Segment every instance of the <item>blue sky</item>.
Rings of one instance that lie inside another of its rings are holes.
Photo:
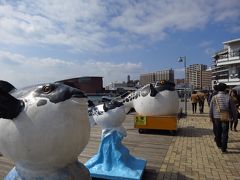
[[[119,1],[113,0],[33,0],[0,0],[0,65],[1,79],[9,81],[17,87],[21,87],[37,83],[48,82],[82,76],[103,76],[104,85],[114,81],[126,81],[129,74],[132,79],[138,79],[140,74],[173,68],[176,78],[182,78],[184,74],[183,63],[177,63],[178,56],[187,56],[187,64],[202,64],[211,65],[211,57],[213,53],[223,48],[222,42],[240,37],[240,5],[239,0],[126,0]]]

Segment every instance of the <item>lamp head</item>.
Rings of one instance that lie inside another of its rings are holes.
[[[183,61],[182,57],[179,57],[178,60],[178,62],[183,62]]]

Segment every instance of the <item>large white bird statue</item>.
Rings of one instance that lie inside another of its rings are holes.
[[[122,101],[124,104],[126,112],[127,112],[132,108],[134,108],[136,112],[140,115],[145,116],[152,116],[169,115],[173,115],[178,113],[179,109],[179,104],[177,91],[175,91],[175,84],[171,82],[167,81],[161,81],[161,82],[155,85],[155,88],[152,84],[148,84],[126,96]]]
[[[90,175],[88,170],[83,164],[78,161],[78,156],[83,150],[88,143],[90,132],[90,127],[88,119],[87,104],[87,99],[83,92],[79,90],[60,83],[49,83],[16,90],[13,85],[5,81],[0,81],[0,152],[5,156],[13,161],[15,166],[4,179],[9,180],[35,180],[39,179],[43,180],[90,179]]]

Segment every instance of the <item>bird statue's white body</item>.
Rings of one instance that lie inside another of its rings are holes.
[[[123,101],[125,108],[126,112],[127,112],[132,108],[134,108],[136,112],[140,115],[145,116],[154,116],[169,115],[173,115],[178,113],[179,109],[179,104],[177,91],[176,91],[170,86],[174,86],[172,84],[167,86],[167,88],[165,87],[156,88],[148,84],[148,85],[145,86],[136,91],[131,93],[127,96],[125,97]]]
[[[87,98],[83,97],[79,98],[79,92],[75,90],[78,95],[74,97],[75,92],[71,94],[71,88],[61,84],[52,84],[52,92],[43,92],[44,85],[40,85],[35,87],[25,89],[21,91],[15,91],[9,94],[22,102],[22,109],[16,117],[10,119],[5,117],[0,118],[0,152],[14,162],[16,171],[20,177],[27,179],[35,179],[39,178],[46,179],[58,179],[58,172],[67,167],[77,161],[77,157],[83,150],[88,143],[90,132],[90,128],[87,111]],[[89,177],[84,178],[89,180]],[[65,95],[68,93],[72,95]]]
[[[102,104],[92,107],[91,111],[91,115],[88,117],[92,120],[90,121],[93,121],[98,125],[101,127],[103,136],[109,131],[116,130],[123,134],[125,136],[126,136],[126,132],[125,128],[123,128],[122,124],[125,119],[126,116],[125,111],[123,104],[107,110],[108,111],[104,110],[104,104]]]

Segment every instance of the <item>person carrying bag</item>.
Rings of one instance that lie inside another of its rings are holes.
[[[229,129],[229,120],[231,119],[236,120],[238,117],[236,106],[230,97],[225,91],[226,91],[227,85],[224,83],[219,83],[218,86],[218,94],[214,95],[210,103],[210,107],[209,114],[210,119],[213,123],[215,127],[215,140],[216,144],[220,149],[221,147],[222,152],[225,153],[227,152],[228,135]]]
[[[226,122],[227,120],[227,123],[230,119],[229,112],[228,110],[221,110],[218,102],[217,96],[214,97],[214,98],[216,102],[216,106],[220,116],[219,120],[220,118],[220,121]]]

